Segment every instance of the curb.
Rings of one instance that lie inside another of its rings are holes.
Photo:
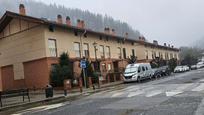
[[[18,107],[20,109],[24,108],[22,107],[28,108],[32,106],[36,106],[44,104],[49,104],[56,103],[62,101],[70,101],[76,99],[77,99],[83,96],[88,96],[85,94],[90,93],[96,93],[110,89],[114,89],[113,86],[117,86],[122,84],[122,82],[118,82],[118,83],[108,85],[100,88],[101,89],[89,90],[85,92],[82,92],[82,93],[70,96],[61,96],[50,98],[37,101],[30,102],[18,104],[13,105],[9,106],[7,106],[0,108],[0,112],[3,112],[11,109],[15,109],[18,110]]]

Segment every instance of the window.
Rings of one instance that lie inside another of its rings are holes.
[[[121,59],[121,48],[119,46],[117,49],[117,54],[120,59]]]
[[[126,50],[127,49],[123,48],[123,58],[126,59]]]
[[[130,43],[133,45],[134,45],[134,42]]]
[[[174,58],[177,59],[177,54],[174,54]]]
[[[56,40],[54,39],[49,39],[48,42],[48,47],[50,52],[50,56],[53,57],[57,57],[57,51],[56,44]]]
[[[84,43],[83,50],[84,50],[83,55],[85,57],[89,57],[89,44],[88,43]]]
[[[75,29],[74,34],[76,36],[78,36],[78,33]]]
[[[108,64],[108,71],[110,71],[112,69],[111,64]]]
[[[145,67],[142,67],[142,71],[145,71]]]
[[[99,36],[99,39],[102,40],[102,36]]]
[[[146,49],[145,53],[145,57],[148,61],[148,51]]]
[[[136,50],[132,49],[132,56],[135,56],[135,51]]]
[[[167,52],[165,54],[165,59],[168,60],[169,58],[169,56]]]
[[[106,41],[109,41],[109,37],[107,35],[106,37]]]
[[[108,46],[106,46],[106,57],[109,58],[110,58],[110,47]]]
[[[100,57],[104,57],[104,46],[102,45],[99,46],[99,51]]]
[[[152,50],[152,59],[154,59],[154,52]]]
[[[80,57],[81,53],[80,55],[80,43],[76,42],[74,44],[74,49],[75,55],[76,57]]]
[[[138,73],[142,72],[141,71],[141,67],[138,68]]]
[[[156,57],[156,53],[157,52],[153,51],[153,59],[157,58]]]
[[[163,59],[163,53],[161,53],[161,59]]]
[[[104,62],[102,65],[102,72],[106,72],[106,64]]]
[[[146,70],[148,70],[148,67],[146,67]]]
[[[171,52],[170,54],[170,59],[174,58],[173,57],[173,54]]]

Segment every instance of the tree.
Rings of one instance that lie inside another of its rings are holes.
[[[133,55],[129,58],[128,62],[129,64],[133,64],[137,61],[137,57]]]
[[[157,68],[163,66],[167,65],[166,64],[166,61],[159,57],[157,57],[150,62],[152,68]]]
[[[177,59],[173,58],[171,59],[170,59],[168,64],[171,71],[173,72],[175,68],[177,65]]]
[[[199,48],[193,47],[181,47],[180,50],[180,57],[181,63],[182,65],[186,65],[190,66],[196,64],[198,61],[202,56],[203,50]]]
[[[51,82],[54,87],[61,86],[63,86],[63,83],[65,79],[71,79],[71,80],[73,79],[72,70],[72,66],[70,61],[69,56],[68,54],[64,52],[64,53],[61,54],[59,60],[59,64],[54,65],[53,69],[51,71]]]

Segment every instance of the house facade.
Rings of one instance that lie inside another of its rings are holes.
[[[144,39],[134,40],[129,39],[127,32],[123,37],[115,35],[115,30],[106,28],[104,32],[97,32],[86,28],[84,21],[77,20],[77,26],[73,26],[69,17],[67,17],[63,23],[63,19],[61,15],[57,15],[57,21],[51,21],[44,19],[28,16],[27,17],[25,7],[21,4],[19,8],[19,13],[10,12],[8,11],[4,14],[0,20],[0,86],[0,90],[5,90],[23,88],[42,88],[50,83],[50,72],[53,65],[58,63],[58,58],[63,52],[67,52],[69,56],[72,61],[73,69],[73,76],[80,77],[81,71],[80,64],[80,60],[85,57],[92,62],[94,67],[95,63],[100,67],[96,68],[105,73],[109,71],[114,71],[119,68],[124,68],[128,63],[128,59],[132,56],[136,56],[138,62],[148,62],[156,57],[160,57],[166,60],[173,58],[179,59],[178,55],[179,49],[168,46],[162,46],[155,43],[147,43]]]

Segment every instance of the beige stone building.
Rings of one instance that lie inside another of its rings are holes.
[[[156,43],[147,43],[144,39],[136,40],[131,40],[128,38],[128,34],[122,37],[115,34],[114,30],[105,29],[105,32],[96,32],[86,28],[84,21],[78,21],[77,26],[72,26],[70,18],[63,19],[61,15],[57,15],[57,21],[51,21],[44,19],[37,18],[26,15],[25,7],[21,4],[19,8],[19,13],[10,12],[8,11],[4,14],[0,20],[0,90],[4,90],[20,88],[24,87],[33,88],[42,88],[49,84],[50,80],[50,72],[52,65],[58,63],[58,58],[62,52],[68,52],[69,55],[73,63],[73,74],[75,77],[79,77],[81,70],[79,66],[80,60],[84,57],[88,58],[95,66],[96,60],[99,60],[99,65],[98,69],[105,73],[109,71],[114,71],[118,69],[126,66],[128,58],[129,58],[133,55],[137,57],[137,60],[142,62],[151,60],[155,57],[161,57],[164,59],[168,60],[172,58],[178,58],[179,50],[175,48],[167,46],[161,46]]]

